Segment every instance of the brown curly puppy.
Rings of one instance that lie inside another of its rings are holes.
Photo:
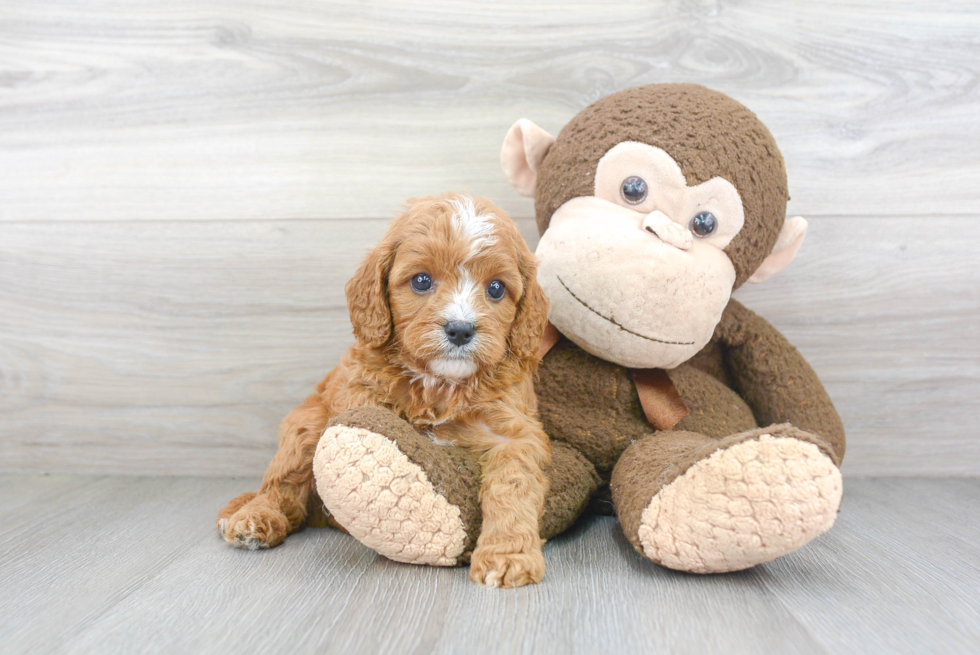
[[[356,342],[304,402],[287,416],[281,427],[280,444],[258,491],[237,496],[218,515],[218,527],[227,542],[249,549],[273,547],[302,526],[321,505],[313,479],[312,463],[317,444],[329,420],[352,408],[372,407],[390,410],[437,443],[448,442],[474,451],[483,467],[480,494],[483,524],[471,562],[471,579],[489,586],[518,586],[542,580],[544,571],[539,524],[548,483],[541,469],[550,461],[550,445],[538,419],[532,378],[539,362],[537,353],[547,321],[548,302],[536,279],[534,258],[509,216],[487,200],[453,194],[412,200],[345,288]]]

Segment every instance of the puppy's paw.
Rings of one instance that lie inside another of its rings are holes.
[[[236,547],[251,550],[268,548],[278,545],[288,535],[289,525],[287,517],[273,503],[263,496],[256,496],[228,518],[218,518],[218,526],[224,539]]]
[[[257,492],[248,492],[240,495],[229,502],[219,513],[216,522],[219,533],[223,535],[227,526],[229,518],[245,505],[255,498]]]
[[[543,579],[545,570],[544,558],[540,548],[526,550],[522,552],[500,552],[500,546],[486,546],[478,545],[471,558],[470,579],[486,587],[495,587],[511,588],[539,582]]]

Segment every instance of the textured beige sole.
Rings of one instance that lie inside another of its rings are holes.
[[[435,490],[422,469],[407,458],[389,438],[360,428],[336,426],[327,429],[318,444],[314,460],[314,472],[319,495],[334,518],[358,540],[387,558],[400,562],[440,566],[453,566],[464,549],[466,535],[459,508],[451,504]]]
[[[643,512],[638,534],[644,553],[651,559],[669,568],[698,573],[724,572],[742,570],[792,552],[833,526],[842,496],[842,481],[839,469],[815,445],[795,439],[763,435],[758,439],[740,443],[698,462],[657,494]]]

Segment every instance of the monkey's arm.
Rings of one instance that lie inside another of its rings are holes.
[[[759,424],[763,426],[779,423],[791,423],[796,427],[820,436],[827,440],[834,449],[835,461],[839,466],[845,452],[845,437],[842,422],[827,393],[814,371],[794,346],[769,323],[736,301],[731,299],[715,332],[715,339],[722,345],[732,382],[736,390],[752,409]]]

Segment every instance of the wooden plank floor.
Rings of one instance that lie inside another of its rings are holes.
[[[214,513],[228,498],[258,482],[231,478],[109,477],[0,475],[0,653],[155,653],[431,653],[976,653],[980,638],[980,479],[846,479],[843,510],[833,530],[798,553],[743,573],[701,577],[657,569],[634,553],[612,518],[591,518],[546,546],[548,573],[543,584],[518,590],[488,590],[471,585],[464,569],[417,568],[385,561],[337,530],[306,530],[272,551],[242,552],[223,544],[213,528]]]

